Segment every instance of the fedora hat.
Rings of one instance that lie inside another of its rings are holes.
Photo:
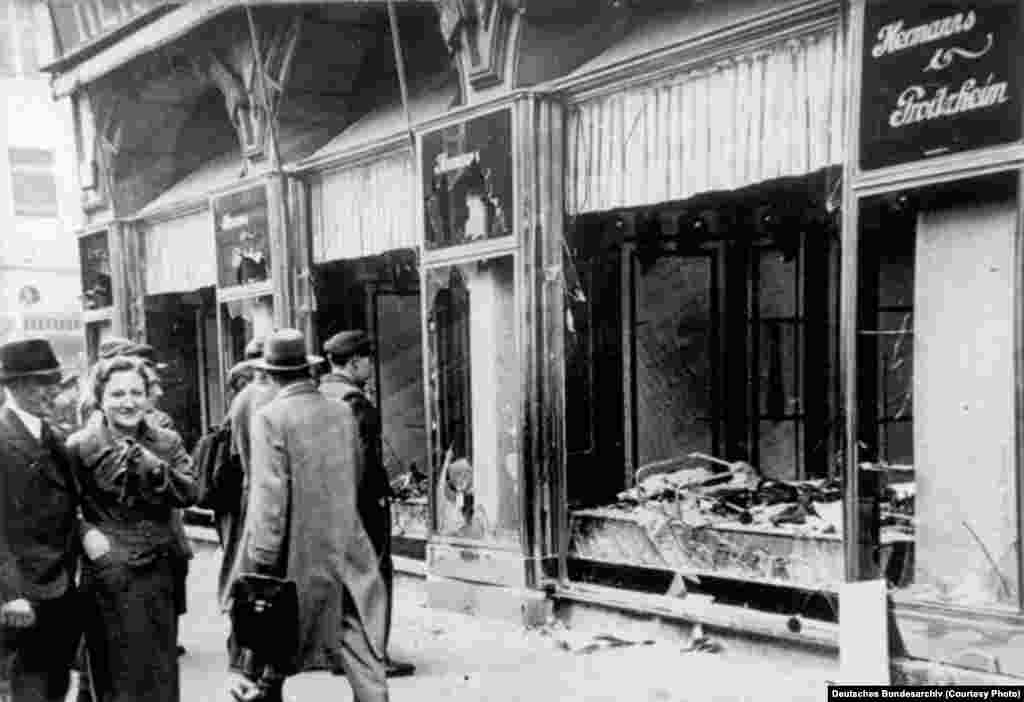
[[[53,376],[56,381],[60,380],[62,373],[62,369],[50,344],[46,339],[38,338],[9,341],[0,347],[0,381],[21,377],[36,376]]]
[[[251,360],[252,367],[271,372],[284,372],[305,369],[321,363],[324,359],[319,356],[307,355],[304,336],[300,330],[286,328],[271,333],[265,340],[262,358]]]

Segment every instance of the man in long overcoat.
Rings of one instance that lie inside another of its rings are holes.
[[[9,342],[0,347],[0,383],[4,384],[5,402],[0,412],[0,645],[5,665],[9,665],[10,684],[13,702],[57,702],[63,700],[69,687],[71,663],[81,634],[80,615],[74,584],[79,534],[78,495],[68,455],[48,420],[62,371],[49,343],[41,338]]]
[[[388,588],[389,598],[386,625],[387,637],[384,644],[389,643],[393,605],[393,568],[391,542],[391,502],[393,494],[382,456],[382,424],[380,412],[367,393],[367,385],[373,375],[375,347],[369,335],[364,330],[344,330],[333,336],[323,346],[332,371],[320,379],[320,390],[327,398],[348,404],[353,411],[358,423],[363,456],[364,473],[357,498],[358,511],[377,554],[381,572]],[[395,661],[388,655],[388,676],[393,677],[413,674],[415,668],[411,663]]]
[[[310,378],[310,367],[323,359],[306,356],[304,335],[296,329],[282,329],[266,338],[262,360],[254,362],[280,387],[275,398],[254,415],[251,425],[251,480],[243,547],[254,572],[283,577],[296,583],[299,596],[298,654],[289,673],[313,670],[345,671],[357,702],[388,702],[384,654],[388,592],[379,570],[376,553],[356,510],[358,485],[363,473],[357,422],[349,406],[325,399]]]

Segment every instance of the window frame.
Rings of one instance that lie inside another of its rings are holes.
[[[57,174],[56,151],[53,149],[34,146],[21,146],[12,144],[8,146],[7,154],[12,208],[12,213],[17,217],[55,219],[60,217],[60,192]],[[47,188],[52,184],[52,202],[28,202],[18,197],[19,191],[18,179],[26,177],[44,177],[48,179]],[[33,162],[37,156],[41,161],[49,158],[49,163]]]
[[[15,0],[0,10],[6,14],[0,21],[0,42],[6,42],[6,46],[0,43],[0,49],[7,53],[4,59],[9,59],[9,73],[4,65],[0,62],[0,78],[17,79],[43,78],[40,68],[44,61],[44,50],[45,36],[38,15],[37,3],[32,0]]]

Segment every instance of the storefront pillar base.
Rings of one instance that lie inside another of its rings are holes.
[[[428,575],[425,585],[427,594],[427,605],[432,608],[457,612],[476,617],[495,619],[531,626],[541,625],[547,620],[551,610],[551,602],[542,592],[521,588],[507,587],[438,576]]]

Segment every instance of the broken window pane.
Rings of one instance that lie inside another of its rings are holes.
[[[221,313],[224,337],[225,368],[230,368],[235,364],[242,361],[246,344],[253,339],[266,337],[274,328],[272,295],[264,295],[258,297],[248,298],[226,302],[221,305]]]
[[[1019,607],[1018,536],[1014,351],[1014,287],[1012,266],[1017,218],[1015,200],[996,197],[979,201],[980,187],[951,187],[941,192],[874,200],[863,209],[861,291],[865,299],[861,321],[861,367],[874,375],[874,388],[862,383],[862,428],[874,424],[878,460],[887,478],[882,507],[880,564],[884,575],[910,598],[957,607]]]
[[[430,390],[439,534],[514,545],[518,543],[519,511],[519,363],[516,339],[514,268],[512,256],[429,269],[427,293],[430,307]]]
[[[681,458],[692,452],[714,453],[712,422],[716,412],[713,397],[713,383],[716,372],[711,309],[714,295],[711,257],[661,257],[649,268],[638,267],[636,327],[636,366],[639,466],[668,459]]]

